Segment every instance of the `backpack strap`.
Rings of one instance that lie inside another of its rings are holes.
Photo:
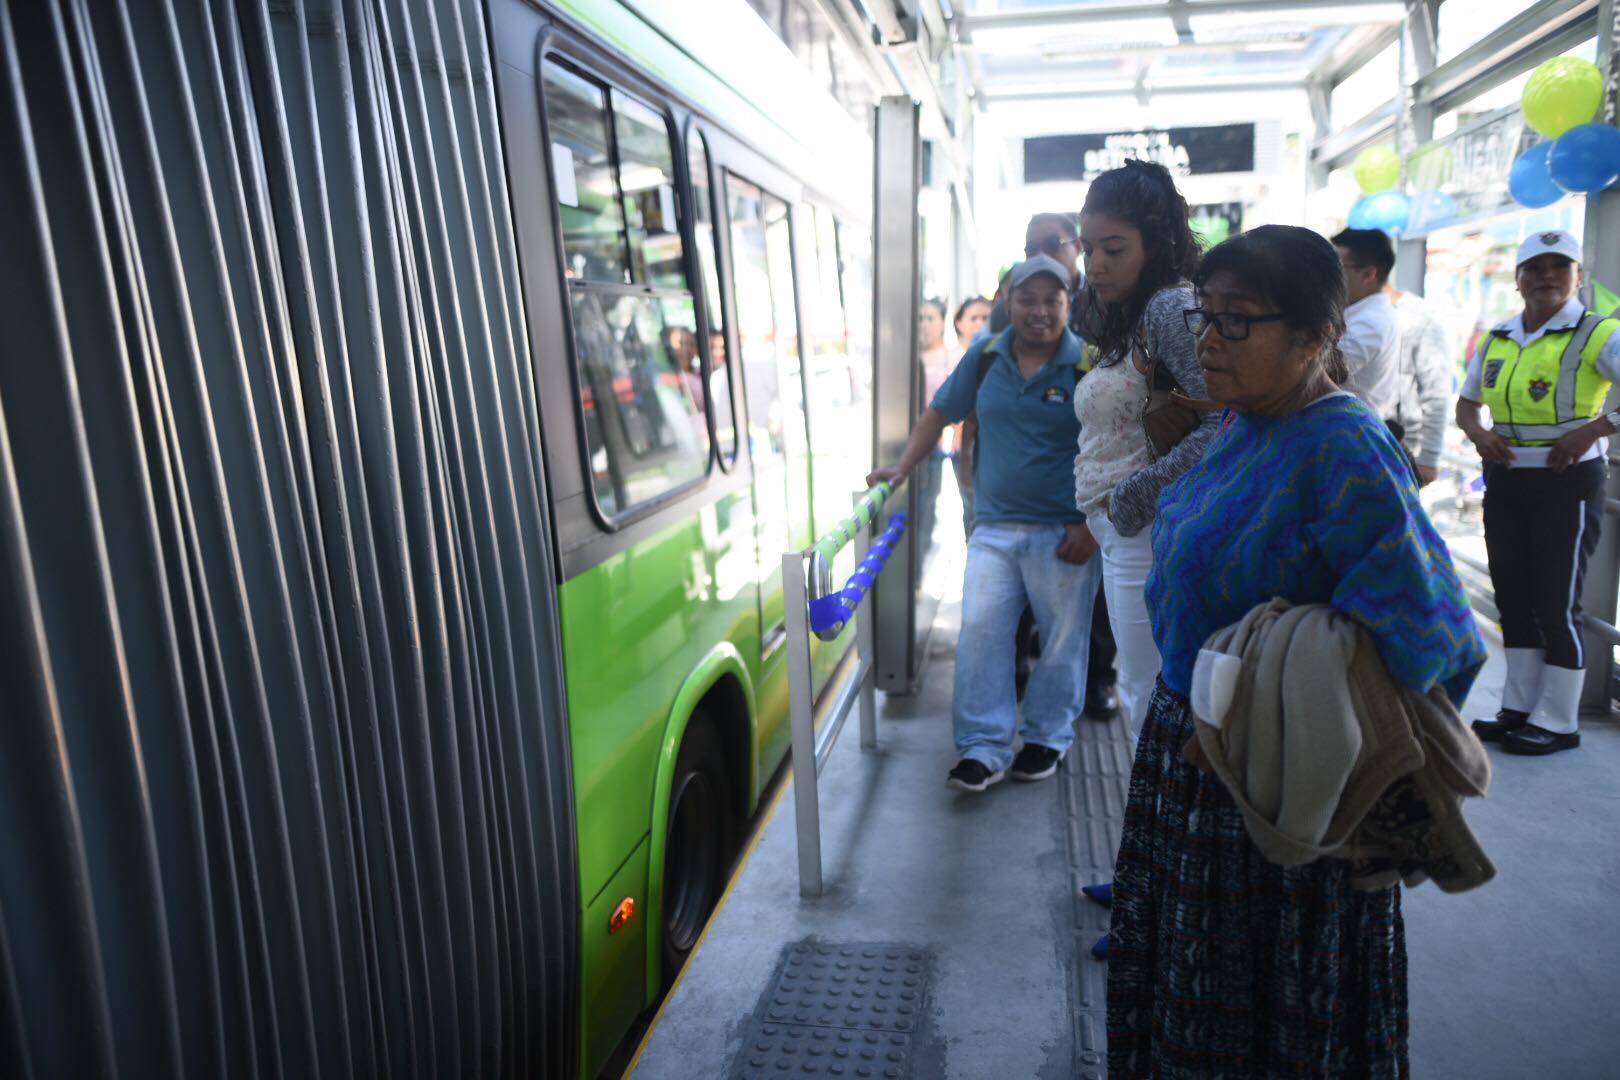
[[[988,347],[990,343],[987,341],[985,349],[981,351],[977,364],[976,379],[976,388],[981,387],[993,365],[995,356]]]

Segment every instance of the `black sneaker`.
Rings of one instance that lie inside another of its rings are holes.
[[[1118,715],[1119,703],[1116,685],[1112,683],[1098,683],[1088,687],[1085,695],[1083,715],[1090,719],[1101,721],[1110,721]]]
[[[1023,781],[1037,781],[1053,775],[1062,756],[1061,752],[1051,748],[1034,744],[1026,744],[1015,758],[1009,772],[1013,779]]]
[[[993,772],[979,760],[964,757],[948,774],[947,783],[956,789],[968,792],[983,792],[990,786],[1004,779],[1005,774],[999,771]]]

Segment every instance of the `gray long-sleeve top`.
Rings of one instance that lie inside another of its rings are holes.
[[[1200,426],[1189,434],[1166,455],[1121,481],[1110,496],[1108,518],[1123,536],[1134,536],[1154,520],[1161,491],[1195,465],[1218,430],[1219,411],[1203,413]],[[1191,286],[1181,285],[1162,289],[1149,300],[1139,325],[1151,362],[1165,364],[1184,396],[1203,400],[1207,395],[1205,376],[1196,354],[1196,337],[1185,327],[1184,312],[1197,305]],[[1128,356],[1118,362],[1130,362]]]
[[[1400,350],[1398,356],[1398,395],[1394,417],[1404,426],[1406,445],[1420,465],[1438,468],[1454,403],[1455,362],[1446,330],[1423,299],[1413,294],[1401,294],[1395,306],[1400,335]]]

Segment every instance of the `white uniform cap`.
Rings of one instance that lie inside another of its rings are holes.
[[[1551,230],[1534,233],[1520,245],[1515,266],[1519,266],[1540,255],[1550,253],[1564,256],[1577,264],[1581,262],[1582,254],[1581,246],[1570,233],[1562,230]]]

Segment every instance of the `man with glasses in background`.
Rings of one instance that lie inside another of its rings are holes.
[[[1389,236],[1381,230],[1345,229],[1330,239],[1340,258],[1350,302],[1345,309],[1346,330],[1338,343],[1351,376],[1345,389],[1365,401],[1386,424],[1394,418],[1398,398],[1397,365],[1400,338],[1396,312],[1389,296],[1384,291],[1395,263],[1395,252]],[[1398,442],[1405,434],[1391,425]]]
[[[1085,339],[1084,321],[1089,315],[1091,306],[1084,301],[1085,279],[1078,265],[1079,255],[1078,227],[1072,215],[1060,213],[1038,213],[1031,218],[1026,228],[1024,255],[1026,259],[1044,255],[1054,259],[1069,272],[1069,328]],[[994,305],[988,321],[975,337],[999,333],[1009,325],[1009,319],[1005,297],[1000,297]]]

